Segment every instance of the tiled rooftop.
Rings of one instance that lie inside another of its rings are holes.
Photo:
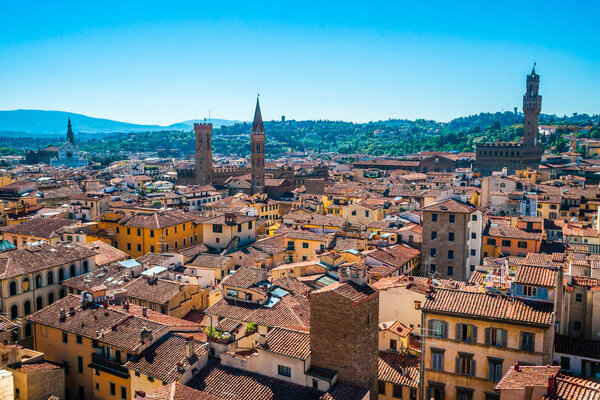
[[[519,299],[509,298],[486,293],[443,289],[435,289],[433,293],[428,297],[422,307],[423,312],[456,314],[479,318],[496,320],[515,323],[550,326],[553,322],[553,304],[531,302]]]

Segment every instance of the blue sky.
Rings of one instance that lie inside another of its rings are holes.
[[[185,1],[21,2],[3,2],[0,18],[0,109],[42,109],[61,110],[130,122],[168,124],[184,120],[207,117],[209,108],[214,118],[250,120],[257,91],[260,95],[264,118],[325,119],[364,121],[392,118],[425,118],[446,121],[454,117],[521,106],[525,77],[536,60],[545,114],[600,113],[600,31],[598,27],[600,2],[493,2],[430,2],[426,1],[352,2],[213,2]]]

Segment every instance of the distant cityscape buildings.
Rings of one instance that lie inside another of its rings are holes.
[[[89,162],[86,155],[81,152],[75,143],[74,135],[71,122],[69,117],[67,127],[66,142],[60,146],[47,146],[46,148],[36,151],[28,151],[26,154],[26,163],[30,164],[45,163],[57,166],[63,166],[73,168],[89,166]]]

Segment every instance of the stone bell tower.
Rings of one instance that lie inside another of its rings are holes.
[[[68,119],[68,124],[67,129],[68,127],[66,138],[67,142],[73,144],[75,143],[74,138],[74,134],[72,130],[72,125],[69,117]]]
[[[265,159],[265,132],[258,97],[257,100],[251,132],[251,186],[252,194],[264,192],[265,183],[264,165]]]

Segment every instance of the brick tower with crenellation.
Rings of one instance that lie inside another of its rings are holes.
[[[212,184],[213,171],[212,166],[212,123],[194,123],[195,143],[195,153],[196,157],[195,176],[196,174],[195,183],[197,185],[208,185]]]

